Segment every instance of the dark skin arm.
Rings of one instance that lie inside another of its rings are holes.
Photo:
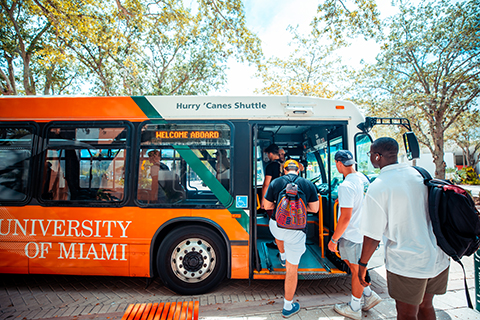
[[[378,246],[380,242],[380,241],[364,236],[362,252],[360,260],[360,262],[364,263],[368,263],[368,262]],[[358,275],[361,284],[365,287],[369,285],[371,284],[365,281],[365,279],[367,268],[360,265],[359,264]]]

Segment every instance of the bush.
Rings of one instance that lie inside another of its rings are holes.
[[[462,184],[476,185],[480,185],[480,176],[476,173],[474,168],[472,167],[465,167],[458,171],[457,174],[459,178],[459,183]]]

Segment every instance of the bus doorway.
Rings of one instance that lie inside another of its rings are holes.
[[[253,189],[255,202],[254,207],[252,241],[255,245],[253,278],[260,279],[280,279],[284,277],[286,269],[280,263],[278,250],[271,245],[275,241],[269,230],[269,218],[266,211],[261,208],[262,192],[265,176],[265,168],[269,160],[263,150],[273,143],[286,152],[286,159],[293,159],[302,164],[303,168],[300,172],[300,176],[313,182],[317,188],[320,202],[319,212],[308,213],[306,250],[301,259],[298,271],[300,279],[317,279],[345,274],[346,267],[339,258],[328,251],[327,246],[336,224],[334,205],[337,195],[337,189],[343,178],[337,171],[333,158],[336,151],[346,148],[346,122],[307,122],[295,123],[291,121],[282,123],[265,121],[256,123],[252,126],[253,134],[254,160],[253,167],[255,172]]]

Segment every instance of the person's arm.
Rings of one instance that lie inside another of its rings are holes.
[[[264,198],[263,201],[264,199],[264,209],[267,210],[273,210],[275,208],[275,204],[272,202]]]
[[[364,235],[362,253],[360,258],[358,262],[359,266],[358,272],[358,276],[362,286],[366,287],[367,286],[371,284],[367,282],[366,283],[365,279],[367,268],[367,264],[373,254],[378,246],[380,242],[379,240],[375,240]]]
[[[307,212],[317,213],[319,209],[319,201],[317,200],[318,201],[311,202],[310,201],[307,205]]]
[[[264,199],[268,188],[272,179],[272,176],[268,175],[266,175],[264,181],[262,188],[262,195],[261,200],[262,198],[261,208],[267,210],[267,208],[265,208],[265,204]]]
[[[150,201],[155,202],[157,201],[158,197],[158,181],[159,169],[159,165],[152,165],[150,169],[152,180],[151,188]]]
[[[353,208],[341,208],[341,214],[339,219],[338,220],[337,226],[335,231],[331,239],[332,239],[328,244],[328,249],[333,252],[337,252],[337,243],[339,239],[343,234],[347,228],[351,219]],[[357,262],[352,261],[352,263],[356,264]]]

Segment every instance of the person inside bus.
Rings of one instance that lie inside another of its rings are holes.
[[[265,210],[269,219],[273,213],[273,209],[265,209],[265,195],[270,184],[273,180],[281,176],[281,167],[282,169],[281,162],[279,152],[279,147],[275,144],[270,144],[264,151],[269,159],[270,160],[265,169],[265,175],[264,182],[262,188],[261,205],[261,209]],[[266,244],[266,246],[273,249],[277,249],[277,245],[275,241]]]
[[[161,155],[160,151],[155,149],[148,152],[149,160],[151,164],[152,162],[152,168],[155,167],[154,169],[157,173],[160,170],[164,170],[168,171],[170,170],[168,166],[161,162]]]
[[[163,203],[167,202],[167,198],[163,189],[164,188],[159,188],[159,171],[169,171],[169,167],[161,162],[161,154],[159,150],[152,150],[148,152],[149,161],[152,165],[150,169],[150,173],[152,178],[151,192],[150,197],[150,201],[154,203],[158,202]]]
[[[284,149],[282,148],[280,148],[279,151],[279,159],[282,166],[283,166],[283,165],[287,159],[286,157],[286,153]]]
[[[57,200],[56,194],[57,194],[59,182],[58,172],[57,172],[52,168],[53,164],[49,161],[48,160],[45,164],[44,182],[43,185],[42,199],[47,200]]]
[[[219,149],[216,154],[216,176],[217,180],[219,180],[223,187],[227,190],[229,190],[230,168],[230,162],[228,158],[227,153],[225,149]]]
[[[273,180],[281,175],[281,162],[279,152],[279,147],[275,144],[270,144],[264,151],[269,159],[269,163],[266,165],[265,172],[265,176],[262,188],[262,194],[261,209],[265,209],[264,202],[264,198],[267,190],[270,184]],[[266,210],[269,218],[270,218],[274,210]]]
[[[153,203],[173,203],[185,199],[185,191],[183,187],[180,183],[180,179],[176,173],[172,172],[168,166],[161,162],[161,152],[158,150],[153,150],[148,152],[149,160],[152,164],[150,171],[152,178],[151,196],[150,198]]]
[[[269,222],[269,228],[277,243],[280,254],[280,261],[282,265],[286,266],[284,305],[282,312],[282,317],[287,318],[299,312],[301,307],[298,302],[293,302],[298,280],[298,267],[301,257],[306,250],[306,227],[301,230],[288,229],[278,227],[273,214]],[[270,185],[265,196],[264,202],[267,210],[275,210],[280,192],[292,181],[292,176],[295,180],[302,192],[301,197],[306,206],[307,211],[315,213],[319,211],[319,201],[316,187],[312,182],[301,177],[296,178],[300,171],[300,164],[294,160],[287,160],[284,165],[284,176],[274,180]]]

